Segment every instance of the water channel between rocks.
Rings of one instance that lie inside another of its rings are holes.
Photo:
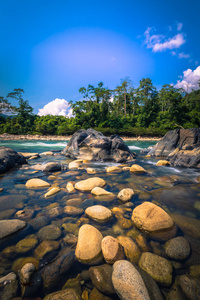
[[[117,237],[122,235],[130,237],[135,241],[141,232],[130,222],[133,209],[145,201],[149,201],[161,207],[171,216],[178,226],[178,235],[184,236],[189,242],[192,250],[189,258],[181,263],[176,267],[174,262],[173,277],[183,274],[187,274],[193,265],[200,265],[200,183],[196,179],[200,175],[199,170],[156,166],[157,158],[147,158],[139,153],[140,149],[145,148],[156,143],[152,141],[138,142],[128,141],[127,144],[131,150],[137,153],[136,162],[149,172],[140,175],[132,174],[129,170],[111,173],[106,173],[106,167],[112,165],[121,165],[114,163],[88,163],[82,164],[80,169],[67,170],[67,166],[71,160],[67,159],[57,151],[65,147],[67,143],[62,141],[1,141],[0,146],[7,146],[17,151],[24,152],[40,152],[54,150],[54,156],[44,156],[36,159],[28,160],[29,164],[11,170],[5,174],[0,174],[0,188],[4,188],[0,195],[0,220],[18,218],[16,214],[23,209],[25,213],[21,219],[28,222],[28,226],[14,235],[0,241],[0,278],[13,271],[17,273],[26,262],[33,262],[42,273],[43,268],[59,257],[64,249],[75,249],[79,228],[84,224],[91,224],[101,232],[103,236],[110,236]],[[117,197],[101,196],[95,196],[88,192],[77,191],[70,193],[66,190],[66,184],[70,181],[74,183],[95,176],[102,178],[106,181],[105,190],[113,193]],[[88,218],[84,212],[86,208],[97,204],[102,205],[110,209],[117,208],[123,212],[120,218],[116,213],[109,222],[99,223]],[[39,178],[48,182],[52,186],[62,188],[59,192],[50,197],[43,197],[49,188],[33,189],[27,189],[25,185],[30,178]],[[89,266],[83,265],[76,261],[66,274],[62,276],[62,281],[57,284],[53,291],[61,289],[63,285],[70,278],[75,278],[84,270],[88,270]],[[41,171],[36,171],[34,167],[37,164],[44,164],[48,162],[59,162],[66,166],[61,172],[45,173]],[[163,243],[147,238],[150,251],[166,258]],[[117,198],[119,191],[125,188],[130,188],[134,190],[134,194],[130,202],[122,203]],[[58,237],[54,236],[54,231],[42,234],[41,229],[49,224],[58,226]],[[57,241],[51,245],[51,252],[41,248],[38,251],[38,247],[43,240],[52,240]],[[82,291],[93,288],[92,283],[82,281]],[[63,212],[66,205],[74,206],[78,210],[73,212]],[[88,174],[85,169],[89,167],[95,169],[97,174]],[[170,287],[161,287],[165,296],[169,293]],[[42,297],[50,291],[44,289],[44,293],[37,293],[37,297]],[[134,162],[123,164],[130,167]],[[116,295],[110,299],[118,299]]]

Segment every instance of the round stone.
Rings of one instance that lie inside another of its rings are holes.
[[[134,191],[133,190],[129,188],[124,188],[126,189],[122,189],[118,194],[117,198],[124,202],[126,202],[130,200],[134,194]]]
[[[170,165],[169,161],[165,160],[159,160],[156,164],[156,166],[170,166]]]
[[[80,227],[78,235],[78,241],[75,252],[75,257],[76,255],[77,260],[84,264],[93,265],[97,264],[103,261],[103,258],[101,248],[101,242],[103,238],[102,234],[94,227],[88,224],[85,224]]]
[[[120,244],[117,239],[111,236],[108,236],[104,237],[101,243],[102,252],[105,260],[107,263],[112,264],[116,261],[125,258],[123,249],[121,245]]]
[[[84,210],[81,208],[69,205],[67,206],[65,206],[64,209],[64,213],[70,216],[80,215],[83,214]]]
[[[55,240],[59,238],[60,238],[60,237],[62,233],[60,229],[60,228],[55,225],[50,225],[46,226],[40,229],[38,233],[38,236],[40,240]]]
[[[102,264],[104,265],[90,267],[89,272],[90,277],[93,284],[98,290],[104,294],[114,294],[115,292],[112,282],[112,266],[111,266],[107,264]]]
[[[148,252],[144,252],[141,256],[139,262],[139,267],[148,273],[155,281],[164,286],[170,286],[172,282],[172,272],[173,270],[172,265],[169,261],[164,258],[152,253]]]
[[[49,187],[50,185],[49,183],[43,180],[37,178],[33,178],[33,179],[28,180],[25,185],[28,188],[42,188]]]
[[[116,166],[111,166],[106,168],[106,172],[110,173],[111,172],[120,172],[121,170],[121,168]]]
[[[176,234],[176,227],[174,222],[172,219],[163,209],[156,205],[150,202],[144,202],[133,210],[132,216],[132,220],[136,227],[143,231],[147,234],[153,238],[156,238],[162,240],[167,240],[175,236]]]
[[[38,240],[36,238],[32,237],[28,238],[23,239],[16,244],[16,252],[19,253],[25,253],[35,248],[38,242]]]
[[[10,235],[22,229],[26,226],[26,222],[24,221],[14,219],[12,220],[0,220],[0,239],[1,239]]]
[[[171,258],[174,259],[179,260],[183,260],[187,258],[189,256],[190,252],[190,246],[187,240],[183,237],[176,237],[172,239],[171,239],[165,243],[165,246],[164,246],[166,254]]]
[[[124,250],[124,252],[128,260],[133,263],[138,263],[141,253],[138,247],[134,241],[133,242],[132,238],[125,236],[118,236],[117,239],[122,246]]]
[[[112,213],[111,210],[101,205],[93,205],[95,206],[88,207],[85,211],[86,215],[92,219],[98,222],[104,222],[108,220],[112,217]]]
[[[98,177],[92,177],[94,178],[89,178],[85,180],[80,181],[75,184],[75,188],[78,190],[83,191],[91,191],[93,188],[98,187],[102,187],[106,184],[105,180],[102,179]]]
[[[133,164],[130,168],[130,172],[135,173],[142,173],[147,172],[144,168],[136,164]]]
[[[113,195],[113,193],[111,193],[102,188],[98,187],[96,187],[92,189],[91,192],[93,194],[97,196],[106,195]]]
[[[35,250],[34,252],[34,256],[38,259],[42,259],[47,253],[49,253],[54,250],[57,250],[60,246],[59,242],[55,241],[47,240],[45,240],[41,242]]]

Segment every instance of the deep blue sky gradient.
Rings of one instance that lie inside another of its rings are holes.
[[[196,0],[139,1],[131,0],[87,0],[83,1],[53,0],[49,1],[43,0],[0,0],[0,96],[5,96],[15,88],[22,88],[26,91],[24,96],[34,108],[36,114],[38,108],[42,108],[46,104],[56,98],[71,100],[80,100],[81,96],[78,92],[79,87],[89,84],[95,85],[102,80],[108,88],[113,88],[120,83],[120,79],[129,76],[133,81],[134,85],[138,86],[140,78],[150,77],[158,89],[164,84],[176,83],[180,75],[189,68],[193,70],[200,65],[200,1]],[[155,34],[164,34],[168,39],[176,35],[178,22],[184,24],[181,31],[186,41],[177,51],[177,55],[172,55],[170,50],[154,53],[144,42],[145,38],[144,33],[148,27],[155,27]],[[177,58],[180,52],[189,54],[189,58]]]

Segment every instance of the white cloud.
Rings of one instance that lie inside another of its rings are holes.
[[[160,52],[164,51],[168,49],[173,50],[171,49],[176,49],[178,48],[186,42],[182,33],[179,33],[173,37],[168,39],[163,35],[157,34],[159,35],[152,34],[153,31],[155,31],[155,28],[152,28],[148,27],[144,34],[145,36],[145,43],[147,46],[147,48],[151,48],[153,51],[154,52]]]
[[[73,113],[72,108],[71,109],[69,102],[64,99],[60,99],[56,98],[56,99],[52,101],[47,104],[41,109],[39,109],[38,115],[40,116],[44,116],[49,114],[50,115],[55,115],[69,117],[73,117]]]
[[[186,54],[182,52],[178,54],[178,57],[181,58],[190,58],[190,55],[188,54]]]
[[[183,26],[183,24],[182,23],[178,23],[177,26],[177,30],[180,31],[181,31],[181,30]]]
[[[182,80],[178,80],[177,82],[174,86],[177,88],[182,88],[187,92],[191,92],[193,90],[197,90],[199,89],[200,73],[200,66],[198,66],[193,72],[191,69],[187,69],[187,70],[183,72]]]

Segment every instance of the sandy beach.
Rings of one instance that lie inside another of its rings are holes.
[[[5,133],[0,135],[0,140],[59,140],[63,141],[70,140],[72,136],[73,135],[63,136],[53,136],[47,135],[49,136],[33,135],[14,135]],[[122,136],[120,137],[124,140],[139,141],[149,141],[153,140],[158,141],[162,138],[156,137],[140,137],[142,136],[134,137],[130,137]]]

